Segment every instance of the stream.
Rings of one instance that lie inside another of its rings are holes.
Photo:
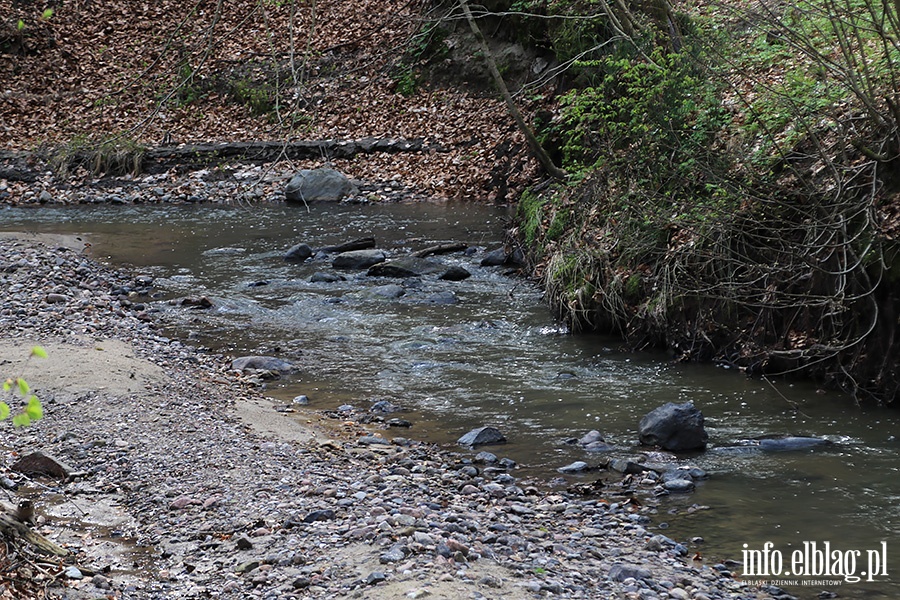
[[[395,415],[411,422],[413,427],[383,433],[430,441],[460,451],[455,439],[473,427],[492,424],[504,432],[509,443],[485,449],[518,462],[517,476],[560,478],[556,469],[579,459],[595,465],[606,455],[589,453],[565,441],[598,429],[621,457],[637,456],[637,425],[643,415],[663,403],[692,401],[706,416],[711,450],[677,461],[701,467],[711,475],[694,492],[666,497],[651,528],[686,544],[709,565],[727,559],[741,560],[745,549],[762,551],[766,542],[784,558],[782,573],[791,569],[792,552],[829,547],[838,563],[826,577],[820,568],[785,590],[803,599],[826,588],[845,598],[900,597],[900,544],[900,480],[897,463],[899,414],[893,409],[856,406],[851,398],[801,382],[754,380],[723,366],[673,364],[665,354],[623,353],[614,337],[570,334],[552,315],[535,284],[507,273],[507,268],[479,266],[485,250],[499,247],[510,214],[506,208],[462,203],[403,204],[224,207],[200,206],[103,206],[0,210],[0,230],[74,234],[90,241],[92,257],[152,276],[160,297],[151,303],[169,336],[235,356],[250,354],[276,355],[298,364],[299,373],[270,384],[267,393],[289,404],[296,395],[307,395],[311,410],[332,410],[347,404],[364,411],[377,400],[389,400],[403,409]],[[288,263],[281,257],[290,246],[301,242],[317,247],[373,235],[381,249],[395,257],[440,243],[463,242],[476,250],[433,257],[445,265],[463,267],[473,275],[461,282],[439,281],[434,275],[402,280],[368,277],[362,272],[340,272],[344,280],[314,283],[309,278],[316,272],[335,273],[328,260]],[[826,437],[834,445],[812,451],[752,453],[719,451],[741,440],[774,433]],[[166,300],[188,296],[208,296],[214,308],[194,311]],[[858,556],[852,572],[858,575],[886,556],[873,581],[848,582],[849,559]],[[372,291],[389,283],[404,286],[404,295],[390,300]],[[813,578],[840,581],[842,585],[804,586]],[[567,477],[567,482],[593,482],[598,473]],[[791,576],[761,576],[754,579],[799,579]]]

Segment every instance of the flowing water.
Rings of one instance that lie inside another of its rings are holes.
[[[765,563],[774,570],[777,551],[783,557],[782,573],[791,569],[792,552],[829,545],[831,576],[799,578],[843,581],[850,568],[858,575],[886,553],[887,563],[871,581],[786,589],[804,599],[827,587],[846,597],[900,597],[900,542],[900,480],[896,458],[900,443],[895,436],[900,417],[894,410],[858,407],[844,395],[822,392],[810,384],[748,380],[736,371],[722,367],[674,364],[664,355],[623,353],[614,338],[569,334],[553,317],[533,284],[479,264],[483,249],[498,247],[509,216],[505,209],[481,205],[421,203],[355,206],[342,205],[230,207],[97,207],[0,210],[0,229],[76,234],[90,240],[92,256],[118,265],[129,264],[154,277],[162,298],[155,303],[170,334],[235,355],[258,353],[285,356],[302,367],[298,374],[271,386],[268,393],[285,401],[305,393],[314,409],[333,409],[346,403],[365,410],[375,400],[389,400],[405,409],[399,416],[412,422],[412,429],[386,432],[453,446],[460,434],[485,423],[500,427],[510,442],[489,449],[520,463],[518,474],[554,478],[558,467],[580,459],[595,464],[599,459],[564,441],[597,428],[622,456],[636,455],[637,424],[644,414],[663,403],[692,401],[706,416],[712,450],[679,461],[698,465],[712,474],[694,493],[667,498],[653,527],[682,542],[701,535],[705,540],[688,544],[710,564],[727,558],[741,560],[744,550],[762,551],[766,542],[774,543]],[[314,247],[342,242],[372,235],[389,254],[397,256],[442,242],[459,241],[479,250],[471,256],[460,253],[438,257],[444,264],[466,267],[473,275],[463,282],[442,282],[432,276],[402,281],[406,294],[392,301],[370,293],[373,287],[395,282],[347,272],[342,282],[310,283],[312,273],[332,270],[327,260],[293,264],[281,260],[285,249],[302,241]],[[835,445],[815,451],[749,454],[716,451],[736,441],[768,434],[823,436]],[[187,295],[207,295],[215,308],[191,311],[163,300]],[[430,302],[439,292],[454,291],[458,304]],[[709,506],[709,510],[687,510],[694,505]],[[581,476],[586,483],[598,475]],[[756,579],[796,579],[786,576]]]

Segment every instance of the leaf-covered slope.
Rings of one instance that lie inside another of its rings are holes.
[[[140,144],[295,139],[355,139],[369,136],[419,138],[450,151],[412,156],[379,156],[337,165],[356,177],[380,180],[397,179],[443,196],[514,198],[509,188],[519,188],[534,172],[517,132],[498,99],[457,89],[424,89],[399,80],[411,76],[400,64],[411,43],[428,32],[417,2],[367,0],[305,3],[270,0],[252,0],[129,2],[104,0],[58,4],[49,15],[30,3],[1,1],[0,12],[0,147],[19,150],[60,143],[94,143],[113,134]]]

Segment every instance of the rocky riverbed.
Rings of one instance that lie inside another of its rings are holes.
[[[760,590],[731,576],[729,567],[686,556],[686,547],[647,529],[654,509],[637,502],[557,491],[517,479],[515,469],[488,468],[427,444],[368,435],[357,423],[341,423],[310,412],[304,421],[282,413],[230,366],[229,358],[201,352],[158,334],[138,293],[137,274],[112,270],[84,256],[81,241],[20,235],[0,239],[1,326],[0,351],[5,376],[25,376],[42,400],[46,417],[29,428],[15,429],[6,421],[4,484],[11,503],[30,498],[36,506],[36,529],[72,553],[64,563],[39,559],[13,544],[5,559],[28,594],[44,589],[51,598],[297,598],[318,597],[397,598],[764,598],[781,595],[776,588]],[[52,454],[74,472],[68,479],[30,478],[9,469],[15,459],[36,449]],[[28,358],[29,348],[38,342],[48,349],[48,359]]]

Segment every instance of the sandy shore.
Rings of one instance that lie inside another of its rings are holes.
[[[452,598],[753,598],[770,596],[684,553],[683,547],[646,529],[648,510],[637,505],[537,489],[517,481],[514,471],[486,467],[423,443],[396,444],[366,434],[357,425],[326,426],[327,420],[312,412],[302,416],[281,414],[220,356],[205,354],[156,333],[151,319],[127,298],[133,275],[95,264],[64,239],[4,236],[0,240],[0,362],[4,376],[25,376],[44,403],[45,418],[26,430],[4,423],[4,470],[10,503],[29,498],[37,506],[37,530],[72,552],[64,564],[32,560],[37,567],[13,571],[53,597],[80,598]],[[68,480],[31,479],[8,469],[18,457],[38,449],[53,454],[78,473]],[[27,358],[34,343],[46,347],[48,359]]]

